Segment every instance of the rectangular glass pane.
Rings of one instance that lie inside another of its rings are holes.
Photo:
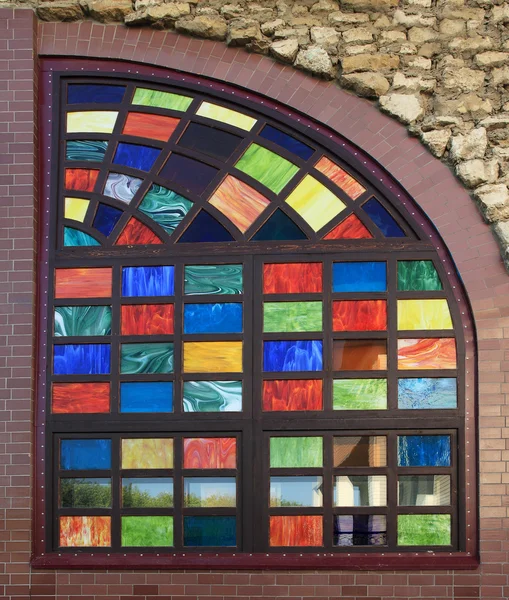
[[[111,439],[67,439],[60,442],[60,468],[63,470],[103,470],[111,468]]]
[[[94,133],[112,133],[119,112],[114,111],[78,111],[67,113],[67,133],[79,133],[83,132]]]
[[[457,393],[456,378],[406,378],[398,380],[398,408],[403,409],[453,409],[457,408]]]
[[[173,408],[173,382],[120,382],[120,413],[165,413],[172,412]]]
[[[264,371],[320,371],[323,367],[323,342],[319,340],[297,340],[293,341],[268,341],[264,342],[264,348],[263,367]]]
[[[55,298],[95,298],[110,297],[112,292],[112,267],[104,268],[84,268],[62,269],[55,269]]]
[[[293,546],[323,546],[323,518],[319,515],[294,515],[290,516],[270,516],[270,546],[274,547]]]
[[[263,411],[293,411],[322,410],[323,406],[322,391],[322,380],[268,380],[263,382]]]
[[[111,507],[111,479],[107,478],[62,478],[60,481],[60,507],[65,508],[107,508]]]
[[[184,342],[184,372],[189,373],[215,373],[222,372],[241,373],[243,369],[242,362],[242,352],[243,346],[242,342],[230,341],[221,342]]]
[[[145,343],[123,344],[121,346],[120,372],[124,374],[168,374],[173,372],[174,352],[174,348],[173,343],[167,342],[162,343]]]
[[[183,406],[184,412],[238,412],[242,411],[242,381],[186,381],[183,385]]]
[[[334,546],[358,546],[387,545],[387,536],[386,515],[358,515],[339,515],[334,518]]]
[[[164,547],[173,546],[173,516],[121,516],[121,545],[124,547]]]
[[[398,318],[398,330],[429,330],[452,329],[453,325],[447,299],[422,299],[413,300],[397,300]]]
[[[55,309],[54,320],[54,337],[77,336],[103,336],[111,334],[111,306],[60,306]]]
[[[183,465],[185,469],[236,469],[237,457],[236,438],[188,438],[184,439],[184,458]]]
[[[451,502],[451,478],[447,475],[412,475],[410,476],[400,476],[398,479],[398,504],[401,506],[448,506]]]
[[[382,331],[387,329],[387,302],[384,300],[343,300],[333,302],[332,313],[333,331]]]
[[[322,489],[323,481],[322,477],[314,476],[282,477],[270,477],[270,507],[321,507],[323,504],[323,491]]]
[[[264,302],[264,332],[284,332],[321,331],[323,327],[322,314],[322,302]]]
[[[217,507],[236,507],[236,481],[234,477],[222,478],[217,477],[213,478],[194,477],[190,478],[184,478],[184,507],[202,507],[206,508]]]
[[[276,294],[321,293],[323,288],[322,279],[322,263],[270,263],[263,266],[263,294]]]
[[[211,294],[215,295],[228,294],[243,294],[243,264],[229,264],[227,265],[194,265],[186,266],[184,272],[184,293],[187,295],[198,295]]]
[[[89,413],[108,413],[110,410],[110,384],[107,382],[97,383],[53,383],[52,390],[52,412],[56,414]]]
[[[402,436],[398,436],[398,466],[407,467],[431,466],[432,467],[449,467],[451,464],[451,443],[449,435],[406,435]]]
[[[134,438],[132,439],[121,439],[121,469],[173,469],[173,438]]]
[[[219,303],[207,304],[184,304],[184,334],[231,333],[241,333],[243,330],[243,308],[241,303]]]
[[[333,443],[333,461],[334,467],[384,467],[387,463],[387,440],[385,436],[357,436],[355,437],[335,437]]]
[[[398,261],[398,290],[403,291],[435,291],[443,289],[440,279],[432,261],[428,260],[414,260],[412,261]]]
[[[387,344],[385,340],[335,340],[333,343],[333,369],[337,371],[340,370],[383,370],[387,369]]]
[[[398,545],[403,546],[446,546],[451,544],[451,515],[445,514],[415,514],[411,515],[398,515]]]
[[[110,365],[111,349],[109,344],[66,344],[64,345],[55,345],[53,352],[53,371],[55,375],[100,374],[110,374]]]
[[[237,545],[236,536],[236,516],[184,516],[184,546],[195,547],[233,547]]]
[[[338,262],[333,264],[333,292],[385,292],[387,288],[386,262]]]
[[[383,410],[387,408],[387,379],[343,379],[343,380],[333,380],[333,406],[334,410]]]
[[[322,437],[270,437],[270,468],[318,468],[323,466],[323,442]]]
[[[145,305],[125,305],[121,306],[121,335],[166,335],[174,333],[174,308],[173,304],[149,304]]]
[[[456,344],[454,338],[426,338],[422,339],[398,339],[398,368],[402,370],[409,369],[456,369],[457,364],[456,353]]]
[[[128,297],[151,296],[171,296],[174,292],[174,266],[143,266],[141,267],[124,267],[122,270],[122,295]]]
[[[125,508],[142,508],[173,507],[173,478],[122,478],[122,506]]]
[[[59,520],[60,529],[59,544],[62,547],[107,547],[111,546],[111,517],[107,516],[61,516]]]
[[[368,476],[358,475],[360,476],[339,476],[335,478],[334,499],[335,506],[361,507],[364,506],[386,506],[387,502],[387,480],[385,476],[372,475]]]

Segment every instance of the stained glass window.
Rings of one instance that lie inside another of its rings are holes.
[[[462,503],[466,356],[462,319],[449,273],[422,220],[353,158],[348,161],[339,145],[270,109],[187,86],[117,77],[85,79],[64,73],[59,79],[55,127],[61,143],[55,146],[47,278],[48,357],[40,357],[46,393],[41,392],[49,466],[45,478],[47,511],[46,552],[155,553],[159,556],[217,553],[238,554],[314,552],[340,556],[345,553],[458,552],[466,549]]]

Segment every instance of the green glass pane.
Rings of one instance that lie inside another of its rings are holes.
[[[264,305],[264,332],[296,332],[321,331],[323,327],[322,316],[322,302],[266,302]]]
[[[73,336],[102,336],[111,334],[111,307],[107,306],[62,306],[55,309],[54,322],[54,333],[56,337]]]
[[[147,193],[139,206],[139,210],[155,221],[159,225],[169,234],[171,235],[176,228],[188,213],[193,204],[191,201],[173,191],[161,186],[154,184]]]
[[[414,514],[410,515],[398,515],[398,545],[403,546],[445,546],[451,544],[451,516],[447,514]]]
[[[169,546],[173,546],[173,517],[169,516],[122,516],[121,521],[121,546],[127,546],[152,547]]]
[[[65,508],[110,508],[112,496],[111,491],[111,479],[107,478],[64,478],[60,480],[60,507]]]
[[[322,467],[323,463],[323,446],[322,437],[272,437],[270,440],[270,468],[309,468]]]
[[[125,508],[166,507],[173,507],[173,478],[122,478],[122,506]]]
[[[100,246],[100,244],[95,238],[84,232],[70,227],[64,227],[64,247],[83,246]]]
[[[156,107],[169,109],[179,111],[186,111],[192,102],[193,98],[172,93],[143,88],[137,88],[132,103],[134,105],[139,105]]]
[[[240,264],[232,264],[226,265],[194,265],[185,267],[184,282],[184,291],[186,295],[195,295],[212,294],[216,295],[227,294],[242,294],[243,290],[243,266]]]
[[[333,406],[334,410],[383,410],[387,408],[387,379],[344,379],[333,381]]]
[[[238,412],[242,411],[242,381],[184,381],[183,401],[184,412]]]
[[[128,374],[173,373],[173,361],[174,349],[172,343],[136,343],[134,344],[122,344],[121,349],[121,373]]]
[[[422,260],[420,261],[398,261],[398,290],[403,291],[434,291],[443,289],[440,279],[432,261],[428,260]]]
[[[236,164],[235,167],[254,178],[277,194],[279,193],[299,170],[297,166],[275,153],[257,144],[253,143]]]

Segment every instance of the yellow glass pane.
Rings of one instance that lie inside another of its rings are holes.
[[[184,342],[184,372],[242,372],[242,342],[227,341],[229,342]]]
[[[318,231],[345,208],[345,204],[334,194],[312,176],[307,175],[287,198],[286,201],[312,227],[314,231]]]
[[[237,127],[246,131],[250,131],[256,122],[256,119],[253,118],[233,110],[207,102],[203,102],[199,108],[196,114],[200,116],[204,117]]]
[[[84,111],[82,112],[69,112],[67,116],[67,133],[74,133],[89,132],[100,133],[112,133],[117,118],[118,112],[114,111]]]
[[[87,212],[90,201],[86,199],[66,197],[64,207],[65,207],[64,214],[65,218],[75,220],[83,223]]]
[[[173,438],[138,438],[136,439],[122,439],[122,446],[121,469],[169,469],[173,468]]]
[[[426,299],[422,300],[398,300],[398,330],[429,330],[452,329],[453,327],[448,304],[446,299]]]

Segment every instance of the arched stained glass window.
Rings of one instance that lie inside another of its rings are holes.
[[[152,556],[192,560],[244,556],[322,556],[324,566],[344,555],[468,553],[465,506],[465,389],[467,305],[440,240],[415,205],[357,149],[288,109],[205,81],[162,80],[111,74],[91,76],[55,73],[52,172],[47,271],[47,353],[40,357],[44,388],[40,397],[46,449],[45,499],[47,512],[44,551],[65,556]]]

